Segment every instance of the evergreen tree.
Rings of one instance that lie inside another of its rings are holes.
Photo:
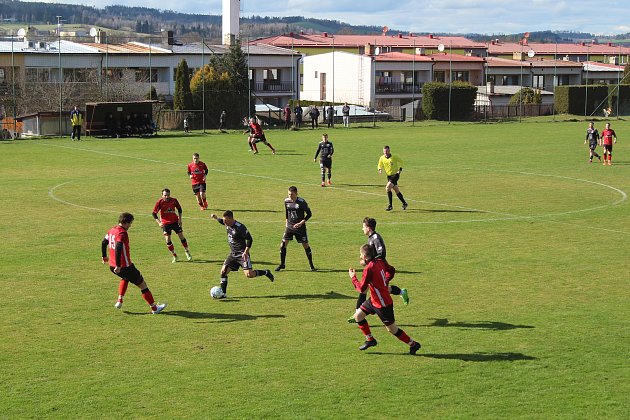
[[[188,110],[192,109],[193,104],[191,90],[190,71],[188,66],[186,60],[181,60],[176,71],[176,76],[174,98],[174,109],[179,110]]]
[[[205,106],[206,124],[210,127],[218,128],[219,122],[219,115],[224,108],[228,113],[228,118],[232,112],[230,106],[231,88],[230,77],[227,72],[220,72],[207,63],[203,68],[198,70],[193,76],[190,83],[193,99],[193,106],[197,109],[203,109]]]

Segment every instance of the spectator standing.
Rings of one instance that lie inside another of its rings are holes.
[[[327,127],[330,128],[334,128],[334,120],[335,110],[333,106],[329,106],[326,110],[327,122]]]
[[[349,108],[347,101],[342,108],[343,123],[344,127],[348,128],[349,127],[349,123],[350,107]]]
[[[75,105],[73,110],[71,111],[70,116],[72,128],[71,140],[75,139],[80,140],[81,134],[81,130],[83,121],[83,117],[77,106]]]
[[[294,109],[295,119],[295,124],[296,128],[301,128],[302,120],[303,116],[303,112],[302,108],[298,102]]]
[[[318,128],[318,121],[320,113],[316,105],[312,105],[314,107],[310,108],[309,113],[311,120],[312,129],[317,128]]]
[[[226,112],[227,111],[223,110],[220,115],[219,122],[219,130],[223,131],[225,129],[226,117]]]
[[[285,122],[285,129],[287,129],[287,130],[291,128],[291,109],[289,105],[290,104],[287,104],[283,111],[283,118]]]

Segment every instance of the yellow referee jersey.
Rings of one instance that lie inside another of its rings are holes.
[[[398,156],[391,154],[388,159],[384,154],[379,158],[378,165],[378,169],[382,169],[386,175],[390,176],[396,173],[403,165],[403,161]]]

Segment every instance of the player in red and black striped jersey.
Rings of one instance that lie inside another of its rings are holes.
[[[204,162],[200,161],[198,153],[193,153],[192,158],[193,159],[192,163],[188,164],[187,171],[192,183],[192,190],[196,198],[201,210],[205,210],[208,206],[206,198],[206,177],[208,173],[208,168]]]
[[[226,297],[228,282],[228,273],[232,271],[238,271],[241,266],[244,273],[247,278],[252,278],[264,275],[273,283],[274,277],[270,270],[253,270],[249,252],[253,243],[253,239],[247,228],[241,223],[235,220],[232,211],[228,210],[223,213],[223,217],[221,218],[214,214],[210,216],[226,227],[227,237],[231,252],[225,260],[220,273],[221,277],[220,286],[223,292],[222,298]]]
[[[249,121],[249,128],[243,133],[249,133],[248,140],[249,145],[250,149],[254,151],[254,155],[258,153],[257,143],[262,142],[266,145],[272,150],[272,154],[276,154],[276,151],[272,145],[267,140],[262,128],[255,117],[251,117]]]
[[[152,214],[157,223],[162,229],[166,244],[173,257],[172,262],[177,262],[177,254],[175,251],[174,246],[171,240],[171,234],[173,231],[178,235],[186,254],[188,262],[192,260],[192,256],[189,250],[186,238],[184,237],[182,225],[182,208],[177,199],[170,196],[170,191],[167,187],[162,190],[162,197],[158,200],[154,206]],[[159,212],[160,218],[157,217]]]
[[[284,201],[286,217],[286,227],[283,236],[280,248],[280,264],[276,267],[275,271],[279,271],[285,269],[286,251],[287,243],[295,237],[296,241],[302,244],[309,262],[311,272],[316,270],[313,264],[312,253],[308,240],[306,225],[305,222],[311,218],[312,213],[306,201],[297,195],[298,193],[297,187],[291,186],[288,190],[288,197]]]
[[[370,300],[365,302],[356,310],[354,318],[365,337],[366,341],[359,349],[364,350],[377,345],[377,341],[372,335],[366,316],[370,314],[377,314],[389,332],[408,345],[410,354],[414,355],[421,347],[420,343],[416,342],[395,324],[394,307],[388,288],[386,277],[386,263],[381,259],[375,258],[374,248],[369,244],[364,244],[360,250],[360,265],[365,266],[360,282],[356,276],[356,272],[353,268],[349,269],[348,273],[356,290],[363,293],[370,291]]]
[[[366,216],[363,221],[363,232],[368,238],[368,244],[374,248],[375,254],[375,259],[380,259],[385,263],[386,280],[390,294],[395,295],[400,295],[405,305],[408,305],[409,301],[408,291],[404,288],[402,289],[395,285],[391,285],[390,282],[395,275],[396,269],[387,262],[386,257],[386,249],[384,241],[381,235],[375,231],[376,223],[377,223],[375,219]],[[358,309],[366,299],[366,293],[360,293],[357,301],[356,308]],[[348,319],[349,324],[350,323],[354,322],[354,317]]]
[[[103,264],[109,263],[110,271],[120,278],[119,287],[119,296],[115,306],[116,309],[120,309],[123,303],[123,299],[129,282],[140,288],[143,298],[149,305],[153,314],[159,313],[168,305],[156,303],[142,275],[132,262],[130,255],[129,237],[127,232],[134,220],[134,216],[129,213],[121,213],[118,224],[108,231],[103,240],[101,246]]]
[[[603,164],[612,165],[612,155],[613,143],[617,143],[617,138],[616,134],[614,130],[610,128],[610,123],[606,123],[605,128],[601,134],[601,143],[604,149],[603,153],[604,159]]]

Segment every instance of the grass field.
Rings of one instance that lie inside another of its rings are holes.
[[[619,136],[612,167],[587,163],[584,122],[394,125],[330,130],[330,139],[334,144],[333,188],[320,188],[319,167],[312,159],[323,130],[292,132],[271,129],[266,135],[279,151],[275,157],[263,146],[258,156],[249,154],[242,134],[166,135],[151,139],[47,139],[0,143],[0,181],[4,202],[0,322],[0,416],[8,418],[360,418],[551,418],[627,418],[629,410],[629,261],[630,122],[612,121]],[[358,266],[358,249],[365,241],[360,222],[367,215],[375,217],[388,249],[388,261],[399,269],[393,283],[409,289],[411,304],[404,306],[395,299],[397,324],[424,345],[416,358],[373,317],[369,319],[380,345],[363,353],[357,349],[364,339],[356,326],[347,323],[357,299],[346,270]],[[275,268],[284,221],[283,200],[290,185],[296,185],[315,213],[307,228],[318,272],[310,272],[301,245],[289,244],[286,271],[277,274],[275,283],[231,273],[228,300],[211,300],[208,290],[219,281],[220,266],[228,251],[225,229],[208,217],[229,208],[252,231],[254,268]],[[114,310],[118,281],[100,262],[100,241],[122,211],[131,211],[137,218],[130,232],[132,257],[158,300],[170,303],[164,314],[152,316],[135,287],[130,285],[123,310]],[[184,230],[195,260],[173,264],[150,210],[166,185],[184,206]],[[406,162],[400,186],[411,207],[385,213],[384,177],[379,177],[375,166],[385,143]],[[209,165],[209,212],[198,211],[185,171],[194,151]]]

